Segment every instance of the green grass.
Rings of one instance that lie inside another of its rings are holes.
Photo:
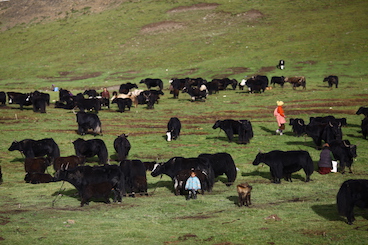
[[[336,211],[336,194],[343,181],[352,178],[367,178],[368,143],[360,133],[361,116],[354,115],[359,106],[367,106],[367,62],[366,1],[220,1],[216,9],[170,13],[166,11],[179,6],[196,4],[198,1],[128,1],[114,9],[95,14],[75,11],[62,20],[19,25],[1,33],[0,90],[26,92],[49,89],[51,84],[71,90],[75,94],[89,88],[101,89],[127,82],[139,83],[141,78],[156,77],[165,81],[165,94],[152,111],[140,106],[124,113],[117,113],[116,105],[99,113],[104,135],[96,137],[104,139],[113,165],[116,158],[113,146],[114,139],[121,133],[128,133],[132,147],[128,158],[149,161],[165,161],[174,156],[194,157],[202,153],[228,152],[232,155],[239,170],[236,184],[245,181],[253,185],[251,208],[238,208],[235,186],[227,187],[222,183],[226,177],[220,177],[211,193],[207,193],[196,200],[185,201],[184,197],[173,195],[170,177],[154,178],[147,173],[150,195],[146,197],[125,198],[121,204],[106,205],[96,201],[80,209],[75,189],[71,184],[54,183],[34,185],[24,183],[23,158],[19,152],[8,152],[12,140],[52,138],[58,143],[62,156],[74,154],[72,143],[77,138],[75,116],[71,111],[47,107],[47,114],[34,113],[29,106],[21,112],[18,105],[1,106],[0,118],[3,142],[0,146],[2,172],[4,181],[0,186],[0,235],[3,244],[87,244],[115,243],[166,244],[365,244],[367,239],[367,211],[355,209],[357,221],[349,227]],[[320,151],[316,150],[310,137],[293,137],[289,125],[284,136],[273,135],[277,125],[272,113],[277,100],[284,100],[287,119],[299,117],[309,122],[309,117],[330,115],[347,118],[348,126],[343,128],[344,137],[358,146],[358,157],[353,165],[354,173],[321,175],[315,172],[310,183],[305,183],[303,170],[293,174],[293,183],[283,182],[279,185],[271,184],[268,166],[255,166],[251,164],[259,150],[308,150],[317,166]],[[177,101],[168,92],[168,80],[173,77],[203,77],[209,80],[215,77],[227,76],[238,79],[258,73],[273,76],[304,75],[307,79],[307,90],[292,90],[288,84],[283,90],[277,86],[263,94],[249,94],[245,92],[228,90],[210,96],[206,102],[190,103],[188,94],[180,94]],[[253,126],[255,136],[247,146],[227,142],[224,132],[211,129],[216,119],[249,119]],[[178,116],[184,125],[178,141],[166,142],[164,137],[168,120],[173,116]],[[166,32],[141,33],[141,27],[163,21],[174,21],[182,23],[184,27]],[[328,89],[322,77],[335,73],[340,79],[339,89]],[[249,20],[239,15],[251,10],[261,11],[262,18]],[[286,60],[286,70],[282,71],[269,68],[274,67],[281,58]],[[48,91],[54,101],[58,99],[58,93]],[[265,219],[274,214],[282,220]],[[96,164],[96,158],[91,158],[89,164]],[[90,134],[83,139],[93,139]]]

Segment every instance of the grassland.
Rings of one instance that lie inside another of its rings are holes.
[[[170,177],[152,178],[148,171],[149,197],[125,198],[121,204],[107,205],[97,201],[81,209],[73,186],[62,182],[33,185],[24,183],[23,158],[19,152],[9,152],[8,148],[14,139],[53,137],[58,144],[64,157],[75,153],[71,142],[77,138],[75,116],[71,111],[47,107],[47,114],[34,113],[30,107],[20,112],[18,105],[2,106],[0,118],[3,142],[0,146],[2,172],[4,181],[0,187],[0,236],[2,244],[99,244],[103,243],[118,244],[337,244],[366,244],[368,219],[366,210],[356,209],[357,222],[351,227],[337,214],[335,197],[341,182],[351,178],[367,178],[368,142],[362,138],[360,131],[361,116],[354,115],[359,106],[367,106],[367,62],[366,1],[229,1],[218,0],[216,8],[200,8],[197,1],[127,1],[116,7],[96,14],[76,9],[60,20],[44,20],[38,23],[20,24],[1,33],[0,90],[28,92],[38,89],[49,92],[53,100],[57,100],[58,94],[47,90],[54,84],[77,93],[89,88],[113,87],[125,82],[137,82],[146,77],[156,77],[165,80],[165,94],[152,111],[140,106],[124,113],[116,112],[117,108],[105,109],[99,113],[104,135],[96,137],[105,140],[112,164],[116,158],[112,143],[116,136],[127,132],[132,146],[129,159],[165,161],[174,156],[194,157],[201,153],[229,152],[239,168],[237,183],[246,181],[253,186],[252,207],[238,208],[235,188],[223,185],[224,177],[219,178],[212,193],[206,193],[197,200],[185,201],[184,197],[173,195]],[[284,100],[286,117],[308,120],[310,116],[326,116],[347,117],[348,125],[343,128],[344,137],[358,146],[358,157],[353,165],[354,173],[321,175],[315,172],[310,183],[305,183],[303,170],[292,175],[293,183],[271,184],[268,166],[255,167],[251,164],[258,151],[303,149],[309,151],[316,165],[320,154],[309,137],[294,137],[289,126],[283,136],[275,136],[276,123],[272,113],[277,100]],[[276,87],[261,94],[249,94],[244,91],[228,90],[210,96],[206,102],[190,103],[188,94],[180,94],[178,100],[174,100],[167,89],[170,77],[202,77],[208,79],[228,76],[239,80],[252,74],[277,75],[304,75],[307,79],[307,90],[293,90],[287,84],[284,89]],[[255,136],[247,146],[228,142],[223,132],[211,129],[216,119],[249,119],[253,126]],[[182,136],[175,142],[166,142],[164,138],[167,122],[171,116],[178,116],[183,124]],[[341,84],[338,89],[330,89],[322,81],[323,77],[332,74],[339,75]],[[279,59],[286,59],[286,69],[282,71],[274,69]],[[266,219],[274,214],[281,220]],[[89,164],[96,164],[96,158],[91,158]],[[184,6],[185,11],[172,11]],[[85,139],[94,138],[88,134]]]

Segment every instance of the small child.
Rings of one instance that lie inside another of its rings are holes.
[[[192,196],[194,200],[195,199],[197,198],[197,191],[201,189],[201,184],[199,179],[194,171],[194,169],[192,169],[191,176],[187,179],[185,187],[186,188],[184,189],[189,191],[189,193],[186,199],[189,200]]]

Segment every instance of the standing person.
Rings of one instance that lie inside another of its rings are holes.
[[[110,94],[106,87],[104,87],[103,90],[103,92],[101,92],[102,101],[101,105],[108,107],[106,108],[111,108],[109,107],[110,103]]]
[[[276,131],[276,135],[277,134],[283,135],[283,131],[285,128],[285,123],[286,123],[284,111],[282,105],[283,107],[284,103],[283,101],[277,101],[277,106],[274,111],[274,116],[275,116],[279,127]]]
[[[105,86],[103,89],[103,92],[101,92],[101,97],[104,99],[110,99],[110,95],[109,92]]]
[[[320,158],[318,164],[318,172],[323,175],[326,174],[330,173],[333,167],[332,165],[333,155],[329,147],[329,143],[328,145],[327,143],[323,145],[322,150],[320,154]]]
[[[192,196],[194,200],[195,199],[197,198],[197,191],[201,189],[201,184],[199,179],[194,171],[194,169],[192,169],[191,176],[187,179],[185,187],[185,189],[189,191],[188,195],[186,199],[189,200]]]

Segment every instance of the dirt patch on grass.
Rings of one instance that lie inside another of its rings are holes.
[[[200,4],[196,4],[189,6],[182,6],[171,9],[166,12],[168,13],[175,13],[191,11],[202,10],[209,10],[214,9],[220,4],[214,3],[198,3]]]
[[[273,71],[276,69],[276,66],[271,66],[267,67],[261,67],[259,71],[257,71],[261,74]]]
[[[75,76],[68,76],[74,73],[70,72],[62,71],[64,72],[59,72],[60,76],[61,77],[40,77],[49,80],[46,82],[65,82],[83,80],[93,78],[101,76],[102,72],[99,72],[87,73]]]
[[[237,17],[241,17],[249,21],[251,21],[264,17],[264,14],[258,10],[253,9],[243,13],[237,14]]]
[[[141,32],[142,34],[153,33],[159,33],[171,31],[183,28],[185,26],[184,23],[172,21],[161,21],[163,22],[159,22],[146,25],[141,28]]]
[[[191,216],[184,216],[174,218],[176,219],[189,219],[200,220],[204,219],[213,218],[213,216],[203,215],[195,215]]]
[[[67,18],[72,15],[87,15],[91,13],[98,13],[117,6],[124,2],[124,0],[93,0],[89,1],[81,0],[68,1],[46,0],[35,0],[19,1],[12,0],[8,1],[4,1],[0,2],[0,18],[4,24],[0,27],[2,31],[20,24],[36,23],[44,21],[51,21],[59,19]]]

